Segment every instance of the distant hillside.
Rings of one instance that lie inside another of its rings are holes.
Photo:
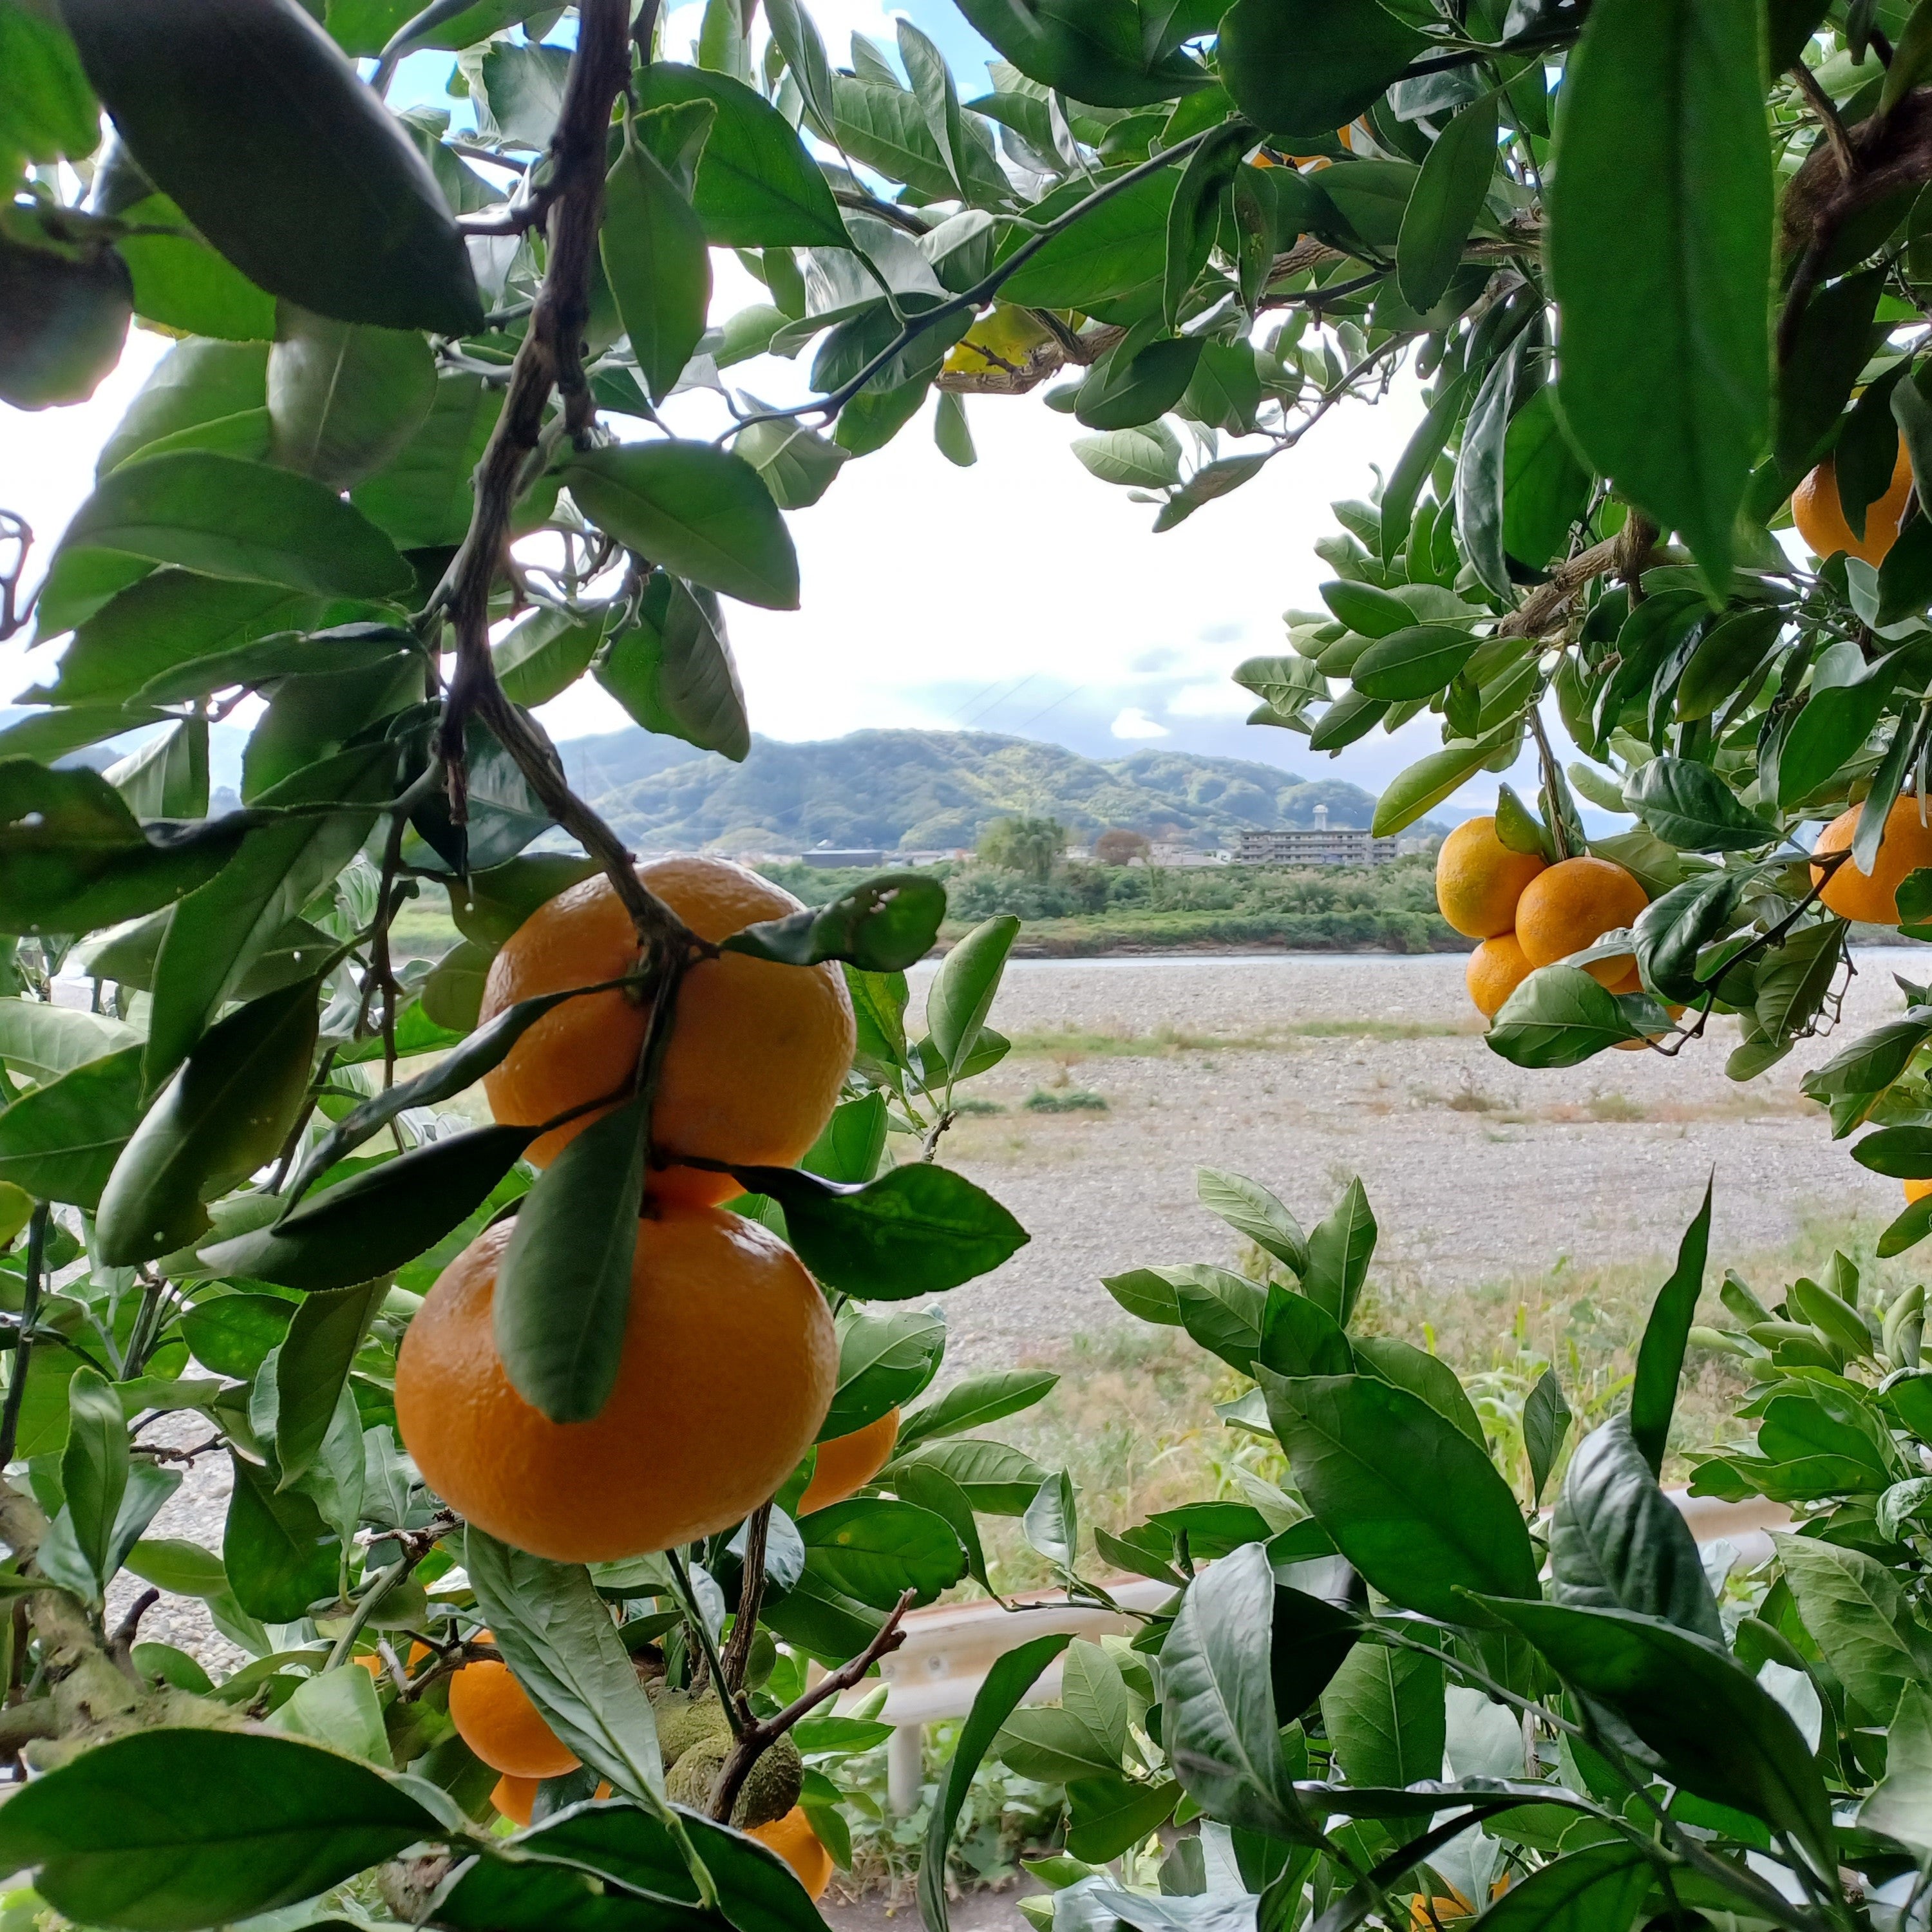
[[[1114,825],[1198,842],[1249,828],[1310,827],[1317,806],[1326,806],[1334,826],[1366,826],[1375,806],[1372,794],[1339,780],[1310,781],[1262,762],[1150,749],[1103,763],[1052,745],[987,732],[862,730],[838,739],[793,744],[756,736],[742,765],[692,751],[674,740],[633,730],[560,745],[572,782],[636,848],[803,851],[825,842],[838,847],[922,849],[970,847],[991,820],[1018,813],[1052,816],[1083,836]]]

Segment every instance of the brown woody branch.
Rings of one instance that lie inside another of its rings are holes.
[[[1539,638],[1549,634],[1567,619],[1574,601],[1592,581],[1612,574],[1631,582],[1639,577],[1653,557],[1659,532],[1655,524],[1633,510],[1621,532],[1556,566],[1547,581],[1535,586],[1516,609],[1505,616],[1496,628],[1496,636]]]
[[[577,838],[604,870],[646,944],[669,953],[690,944],[688,929],[638,880],[630,854],[608,824],[572,793],[551,754],[500,688],[490,653],[490,591],[508,560],[512,512],[530,458],[538,449],[552,394],[562,397],[566,432],[580,442],[592,428],[595,406],[583,367],[590,278],[603,210],[607,152],[614,104],[630,83],[632,27],[626,0],[582,0],[578,37],[548,158],[546,270],[511,374],[505,405],[478,467],[471,526],[430,605],[446,612],[454,635],[456,662],[437,740],[455,823],[467,816],[464,727],[474,715],[495,734],[555,820]]]
[[[916,1598],[915,1591],[906,1590],[875,1637],[860,1654],[829,1673],[793,1703],[772,1718],[749,1724],[738,1736],[712,1797],[711,1816],[719,1822],[728,1821],[746,1779],[762,1753],[820,1706],[861,1681],[881,1658],[898,1648],[904,1640],[902,1620]]]
[[[732,1633],[721,1657],[724,1681],[719,1688],[721,1699],[729,1709],[740,1694],[746,1677],[764,1593],[768,1534],[772,1506],[770,1501],[757,1509],[748,1520],[736,1616]]]

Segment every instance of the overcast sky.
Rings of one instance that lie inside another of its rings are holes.
[[[820,504],[788,518],[802,564],[802,609],[791,614],[727,606],[754,730],[796,740],[874,726],[980,728],[1048,740],[1103,758],[1153,746],[1260,759],[1312,776],[1346,778],[1372,790],[1440,741],[1436,720],[1419,718],[1392,740],[1378,733],[1332,759],[1310,752],[1304,736],[1240,722],[1253,701],[1228,676],[1243,657],[1284,650],[1283,610],[1318,605],[1317,584],[1330,573],[1311,545],[1334,528],[1330,501],[1364,494],[1400,452],[1419,412],[1411,387],[1378,406],[1342,409],[1247,486],[1156,538],[1152,507],[1089,476],[1070,451],[1080,426],[1032,398],[969,399],[977,466],[957,470],[934,446],[931,404],[884,450],[849,464]],[[90,487],[94,455],[167,343],[137,328],[118,368],[86,405],[32,414],[0,408],[0,503],[26,514],[38,532],[41,562]],[[968,100],[984,86],[985,46],[945,0],[920,0],[904,10],[945,47]],[[622,728],[628,722],[614,701],[587,679],[542,714],[556,738]],[[814,11],[837,61],[855,28],[891,46],[893,16],[871,0],[814,0]],[[802,399],[808,357],[796,365],[764,358],[726,372],[734,386],[776,403]],[[0,647],[0,702],[46,674],[53,650],[26,653],[20,640]],[[717,320],[764,294],[730,256],[715,252]],[[394,98],[439,100],[448,56],[413,56]],[[714,398],[679,398],[678,426],[710,434],[721,421]],[[695,34],[700,8],[693,3],[670,15],[665,45],[677,58]],[[1486,774],[1453,802],[1468,808],[1493,801],[1496,780]]]

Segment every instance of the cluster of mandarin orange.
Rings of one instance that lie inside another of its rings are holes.
[[[854,1046],[851,1004],[838,966],[792,967],[728,952],[698,962],[686,975],[659,1070],[650,1120],[651,1162],[634,1256],[628,1319],[612,1394],[592,1420],[554,1423],[514,1388],[495,1344],[491,1302],[511,1222],[489,1228],[448,1264],[413,1318],[399,1352],[395,1395],[400,1432],[426,1484],[470,1523],[518,1547],[564,1563],[616,1560],[696,1541],[734,1526],[776,1493],[814,1442],[836,1389],[838,1342],[824,1296],[791,1250],[762,1225],[721,1208],[740,1189],[730,1176],[682,1162],[794,1165],[819,1136],[836,1105]],[[541,1168],[633,1088],[651,1013],[648,998],[616,988],[566,1001],[531,1026],[484,1084],[496,1121],[532,1126],[586,1108],[532,1144],[529,1157]],[[485,986],[482,1022],[522,1000],[633,975],[640,960],[636,931],[608,880],[574,886],[535,912],[496,955]],[[478,1756],[502,1774],[494,1799],[505,1815],[526,1822],[537,1783],[577,1766],[504,1664],[482,1659],[462,1666],[449,1684],[452,1721]],[[680,856],[640,868],[638,876],[701,939],[709,941],[802,909],[793,896],[745,868],[717,860]],[[854,1494],[884,1467],[897,1438],[896,1410],[860,1432],[820,1444],[801,1514]],[[801,1810],[758,1829],[815,1893],[830,1880],[830,1862]]]

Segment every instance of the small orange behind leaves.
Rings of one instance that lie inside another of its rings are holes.
[[[1932,1179],[1906,1179],[1903,1183],[1904,1197],[1909,1205],[1932,1193]]]
[[[800,1498],[796,1514],[801,1516],[848,1498],[872,1480],[890,1458],[897,1440],[900,1418],[897,1406],[860,1430],[818,1444],[813,1476]]]
[[[1492,815],[1472,818],[1450,833],[1438,850],[1435,878],[1438,903],[1443,917],[1458,932],[1479,940],[1493,938],[1510,931],[1516,922],[1516,904],[1531,883],[1546,869],[1540,856],[1513,852],[1498,838]]]
[[[1844,860],[1826,878],[1824,867],[1811,867],[1813,884],[1825,880],[1820,898],[1826,908],[1846,920],[1889,926],[1900,923],[1897,890],[1912,872],[1932,866],[1932,824],[1922,823],[1920,798],[1909,795],[1896,800],[1889,813],[1870,874],[1861,872],[1854,859]],[[1852,844],[1863,806],[1854,806],[1828,825],[1814,847],[1815,856],[1847,850]],[[1925,818],[1932,821],[1932,800],[1925,802]]]
[[[1486,1018],[1493,1019],[1510,995],[1533,970],[1514,931],[1486,939],[1470,955],[1466,967],[1466,981],[1472,1001]]]
[[[1884,494],[1867,507],[1863,538],[1854,536],[1844,516],[1833,458],[1828,456],[1801,481],[1792,499],[1795,524],[1809,548],[1822,560],[1841,551],[1876,567],[1894,543],[1913,478],[1908,453],[1901,435],[1892,476]]]
[[[579,1760],[554,1733],[506,1664],[496,1660],[481,1659],[463,1665],[449,1679],[448,1714],[458,1732],[477,1757],[491,1768],[512,1778],[535,1780],[558,1776],[576,1768]]]
[[[506,1774],[500,1778],[490,1792],[490,1803],[499,1813],[520,1826],[526,1827],[531,1823],[535,1801],[542,1781],[540,1778],[513,1777]]]
[[[814,1903],[821,1897],[830,1884],[834,1868],[832,1856],[818,1838],[802,1807],[797,1806],[770,1823],[750,1828],[748,1834],[762,1842],[786,1862]]]
[[[1618,865],[1592,856],[1567,859],[1540,873],[1525,890],[1517,908],[1516,935],[1525,954],[1534,968],[1552,964],[1594,944],[1605,934],[1630,926],[1648,902],[1644,889],[1634,876]],[[1633,972],[1634,956],[1628,954],[1590,962],[1583,969],[1607,987],[1614,987]]]

